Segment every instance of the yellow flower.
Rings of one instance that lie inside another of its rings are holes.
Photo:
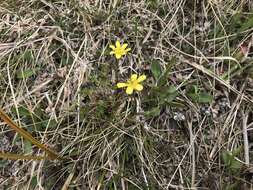
[[[146,75],[142,75],[138,77],[137,74],[133,74],[129,80],[125,83],[117,83],[117,87],[120,88],[128,87],[126,89],[126,93],[128,94],[132,94],[134,90],[140,91],[143,90],[143,86],[140,84],[138,84],[146,79]]]
[[[120,41],[117,40],[115,46],[113,45],[108,46],[113,50],[110,52],[110,55],[113,55],[114,54],[117,59],[120,59],[122,56],[127,55],[125,54],[131,50],[131,48],[127,48],[128,44],[126,43],[124,43],[121,47]]]

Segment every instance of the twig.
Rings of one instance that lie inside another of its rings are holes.
[[[196,165],[195,150],[194,141],[195,139],[193,134],[192,127],[192,122],[190,121],[186,123],[188,123],[188,124],[190,136],[190,145],[191,149],[192,163],[192,175],[191,184],[191,188],[195,189],[195,181]]]
[[[61,190],[68,190],[70,184],[74,176],[74,172],[71,172],[65,182]]]
[[[248,115],[247,111],[246,113],[242,111],[241,114],[242,112],[242,121],[243,119],[242,126],[243,124],[242,128],[243,127],[242,131],[243,129],[243,135],[244,149],[244,153],[245,161],[246,165],[249,165],[249,145],[248,138],[247,127]]]

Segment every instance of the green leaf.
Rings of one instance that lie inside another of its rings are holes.
[[[158,0],[146,0],[146,4],[147,3],[149,8],[152,10],[154,10],[158,8],[159,4]]]
[[[223,153],[222,151],[221,157],[222,155],[222,159],[225,165],[225,166],[229,166],[232,158],[232,156],[228,151],[224,151]]]
[[[198,102],[201,103],[208,103],[212,102],[213,98],[212,96],[206,93],[200,93],[198,96]]]
[[[37,178],[37,176],[33,176],[31,180],[31,184],[30,188],[33,189],[35,189],[38,183]]]
[[[159,99],[159,103],[160,105],[165,103],[165,102],[169,103],[167,102],[171,102],[178,96],[178,92],[176,88],[177,87],[170,85],[172,86],[160,86],[153,89],[154,90],[153,95],[154,97],[158,97]]]
[[[210,94],[204,92],[200,92],[199,88],[195,85],[192,85],[187,91],[187,95],[194,101],[200,103],[208,103],[212,102],[213,98]]]
[[[237,172],[241,169],[242,165],[243,164],[238,161],[239,160],[234,159],[231,161],[231,163],[230,168],[233,173],[239,173]]]
[[[24,150],[25,154],[28,154],[32,152],[32,143],[30,141],[24,140]]]
[[[199,90],[197,86],[195,85],[193,85],[189,88],[188,93],[193,94],[198,94],[199,92]]]
[[[157,82],[157,86],[165,86],[167,83],[168,77],[168,73],[171,72],[172,68],[176,63],[176,58],[173,57],[166,65],[165,71],[163,71],[163,72],[159,78],[159,80]]]
[[[187,93],[187,94],[193,101],[197,102],[198,100],[198,94],[192,93]]]
[[[19,108],[18,106],[18,112],[21,117],[24,116],[30,116],[30,111],[26,108],[24,106],[20,106]],[[11,111],[17,115],[17,111],[14,106],[13,108],[12,106]]]
[[[159,61],[153,61],[151,65],[151,71],[155,79],[158,80],[160,77],[162,73],[162,69],[159,63],[157,62]]]
[[[16,75],[18,79],[25,79],[30,77],[34,75],[35,74],[35,70],[33,69],[25,69],[27,70],[23,70],[19,72],[18,71]]]
[[[166,101],[167,103],[171,102],[178,96],[178,92],[176,88],[177,87],[171,86],[169,86],[167,90],[167,94]]]
[[[225,152],[222,152],[221,156],[227,170],[233,174],[239,173],[238,172],[241,168],[242,167],[242,163],[237,160],[233,154],[232,156],[232,153],[228,151],[223,151]]]
[[[24,61],[32,63],[34,59],[33,52],[30,50],[26,50],[24,54],[23,53],[23,57]]]
[[[154,107],[156,108],[152,108],[151,110],[145,112],[144,115],[147,117],[155,117],[159,115],[160,115],[160,108],[158,107]]]
[[[236,190],[240,189],[240,186],[238,182],[235,182],[235,183],[223,185],[225,186],[221,189],[228,190]]]
[[[239,156],[243,149],[242,150],[242,146],[241,146],[237,148],[232,151],[232,154],[235,158],[235,156]]]
[[[177,88],[174,86],[172,85],[168,87],[166,91],[168,94],[172,94],[176,92],[177,92]]]
[[[253,16],[249,17],[251,18],[248,18],[246,22],[243,22],[241,27],[239,31],[240,32],[244,31],[252,27],[253,27]]]
[[[5,168],[8,163],[7,160],[2,160],[1,158],[0,163],[0,168]]]

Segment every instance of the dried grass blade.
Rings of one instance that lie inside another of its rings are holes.
[[[47,153],[51,159],[61,159],[61,157],[56,153],[42,144],[37,140],[29,133],[23,129],[19,127],[18,126],[1,108],[0,110],[0,117],[3,121],[7,123],[9,127],[10,127],[22,136],[27,140],[31,141],[30,142],[46,152],[48,152]]]
[[[9,153],[0,153],[0,158],[11,160],[53,160],[53,158],[45,156],[41,156],[25,155],[21,155]]]

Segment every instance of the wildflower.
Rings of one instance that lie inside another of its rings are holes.
[[[120,59],[122,56],[127,55],[125,54],[131,50],[131,48],[127,48],[128,44],[126,43],[124,43],[121,47],[120,41],[117,40],[114,47],[114,45],[110,45],[109,47],[113,50],[110,52],[110,55],[113,55],[114,54],[116,58],[116,59]]]
[[[146,79],[146,75],[142,75],[138,77],[137,74],[133,74],[129,80],[125,83],[117,83],[117,87],[120,88],[128,87],[126,89],[126,93],[130,95],[131,94],[132,94],[134,90],[140,91],[143,90],[143,86],[140,83]]]

